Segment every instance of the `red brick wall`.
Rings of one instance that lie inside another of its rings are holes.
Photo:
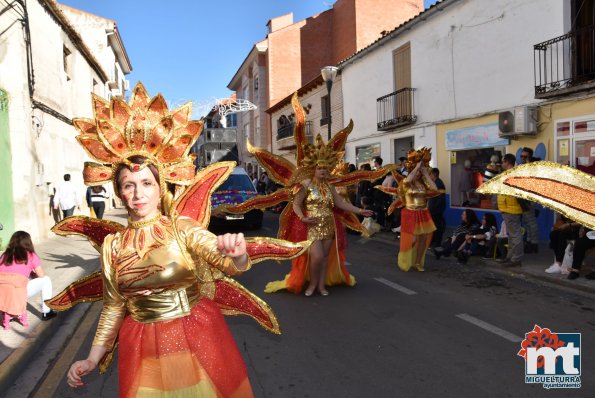
[[[301,59],[301,82],[300,87],[304,85],[320,75],[321,67],[335,64],[332,54],[333,12],[330,10],[306,19],[306,24],[301,28],[300,35],[300,42],[302,58]]]
[[[269,96],[269,107],[273,105],[297,89],[301,86],[301,45],[300,30],[307,23],[303,20],[274,32],[268,35],[268,50]]]

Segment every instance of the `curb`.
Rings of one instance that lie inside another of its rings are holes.
[[[554,285],[567,291],[579,294],[587,294],[595,298],[595,282],[592,287],[573,283],[564,278],[558,278],[550,277],[533,272],[527,271],[525,266],[514,268],[505,268],[499,267],[490,260],[484,260],[472,257],[468,264],[484,266],[484,268],[493,272],[527,280],[537,281],[543,283]],[[394,246],[398,251],[399,240],[393,238],[393,235],[378,233],[368,239]]]
[[[28,363],[32,360],[33,356],[43,349],[44,345],[51,339],[54,334],[66,320],[74,316],[79,316],[79,320],[75,324],[72,333],[74,333],[84,318],[90,307],[82,309],[77,311],[73,310],[66,312],[61,312],[57,317],[52,320],[40,323],[35,329],[0,365],[0,391],[7,391],[22,373]]]

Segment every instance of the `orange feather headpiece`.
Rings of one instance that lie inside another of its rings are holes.
[[[119,165],[124,164],[134,171],[138,171],[150,164],[154,165],[159,173],[162,196],[166,191],[166,182],[182,185],[190,184],[195,174],[194,155],[189,154],[191,148],[198,138],[203,128],[203,121],[189,119],[191,112],[191,103],[186,104],[170,112],[165,100],[161,94],[151,98],[140,81],[134,88],[129,103],[118,97],[112,98],[109,102],[94,94],[92,96],[94,119],[74,118],[73,123],[79,134],[76,138],[92,159],[99,163],[86,162],[83,171],[84,183],[89,186],[100,185],[111,180],[115,185],[115,172]],[[134,164],[129,161],[132,156],[144,156],[147,160],[142,164]]]

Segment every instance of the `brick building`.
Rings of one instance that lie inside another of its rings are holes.
[[[293,22],[293,13],[270,19],[267,24],[268,32],[266,38],[255,44],[229,83],[228,88],[236,93],[238,98],[246,99],[258,106],[256,110],[238,114],[238,141],[240,145],[240,160],[242,164],[256,163],[245,150],[245,140],[249,139],[255,145],[272,150],[272,138],[271,117],[265,111],[298,89],[319,76],[321,68],[327,65],[334,65],[378,39],[384,32],[390,30],[420,13],[424,9],[422,0],[337,0],[329,10],[297,22]]]

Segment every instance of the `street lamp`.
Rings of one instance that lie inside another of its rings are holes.
[[[323,79],[326,83],[327,90],[328,94],[327,105],[327,110],[328,124],[327,122],[328,130],[328,139],[330,142],[331,136],[331,91],[332,85],[337,73],[338,68],[334,66],[326,66],[321,69],[321,74]]]

